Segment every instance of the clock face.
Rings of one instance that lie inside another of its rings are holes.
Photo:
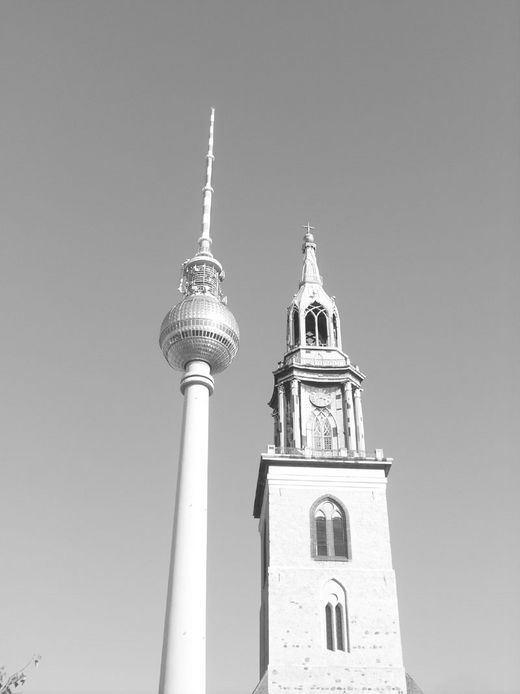
[[[325,392],[321,392],[312,392],[310,395],[310,399],[311,403],[317,407],[324,407],[329,405],[331,401],[331,395]]]

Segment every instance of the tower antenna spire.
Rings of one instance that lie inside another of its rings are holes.
[[[202,222],[201,223],[201,236],[198,240],[198,255],[212,255],[210,248],[212,241],[210,235],[211,209],[213,189],[211,184],[213,163],[214,159],[213,149],[214,137],[214,124],[215,110],[212,106],[210,113],[210,123],[208,149],[206,157],[207,166],[206,167],[206,182],[203,191]]]
[[[210,220],[212,186],[214,108],[211,112],[206,181],[203,192],[202,231],[195,256],[183,263],[180,289],[183,297],[167,314],[161,326],[159,342],[162,351],[170,366],[183,372],[180,388],[184,398],[184,409],[178,467],[178,475],[169,578],[167,593],[159,694],[206,694],[207,497],[208,479],[208,436],[209,398],[214,388],[214,375],[226,369],[239,349],[239,328],[222,295],[221,286],[224,276],[222,265],[211,253]]]

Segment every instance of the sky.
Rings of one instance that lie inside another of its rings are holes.
[[[259,541],[252,509],[259,458],[273,437],[269,401],[273,371],[285,347],[285,311],[300,281],[302,224],[315,225],[320,271],[341,312],[344,349],[367,376],[363,398],[367,449],[381,448],[395,460],[387,487],[405,666],[427,694],[516,694],[520,693],[518,452],[514,437],[518,427],[518,233],[520,218],[520,3],[501,1],[270,1],[5,1],[0,4],[0,243],[1,360],[0,437],[0,661],[12,671],[38,651],[44,658],[25,686],[27,694],[153,694],[158,684],[182,405],[178,374],[168,367],[158,347],[159,323],[178,299],[179,265],[194,252],[199,232],[209,109],[216,106],[212,231],[214,255],[224,264],[229,305],[241,327],[238,359],[217,380],[210,413],[208,620],[208,694],[251,693],[258,680]]]

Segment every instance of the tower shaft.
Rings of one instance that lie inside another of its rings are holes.
[[[159,694],[204,694],[206,687],[206,576],[207,554],[207,499],[209,398],[213,390],[213,380],[208,363],[193,360],[187,366],[181,385],[184,396],[184,408],[170,568]]]

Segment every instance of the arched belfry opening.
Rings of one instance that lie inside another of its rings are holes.
[[[308,346],[328,346],[328,318],[326,310],[323,305],[317,302],[313,302],[307,309],[305,313],[305,344]]]
[[[294,308],[292,314],[292,345],[296,346],[299,345],[300,339],[300,330],[299,317],[299,313],[298,309]]]

